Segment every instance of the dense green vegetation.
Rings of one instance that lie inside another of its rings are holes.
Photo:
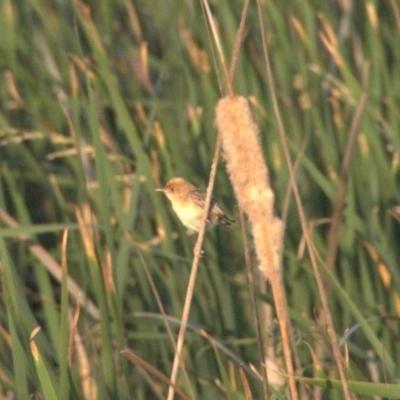
[[[0,10],[0,399],[165,399],[168,386],[155,371],[169,378],[174,351],[161,314],[159,298],[176,336],[193,255],[194,235],[188,235],[163,195],[154,191],[173,176],[181,176],[205,188],[216,143],[215,104],[225,94],[223,72],[214,52],[200,1],[124,1],[2,0]],[[399,337],[400,291],[399,200],[400,124],[400,5],[396,0],[296,1],[261,1],[264,27],[260,27],[256,3],[250,3],[244,39],[234,80],[235,93],[249,98],[276,196],[276,215],[286,215],[283,269],[294,333],[301,363],[297,376],[322,379],[308,382],[306,398],[343,399],[337,372],[320,313],[320,299],[304,245],[298,210],[289,190],[289,177],[283,154],[265,70],[261,31],[265,30],[280,110],[296,169],[297,182],[322,271],[326,255],[329,227],[351,125],[361,94],[368,93],[368,103],[362,114],[355,151],[352,157],[336,261],[331,278],[324,274],[336,333],[348,355],[347,375],[357,399],[370,399],[373,394],[400,399]],[[202,399],[245,399],[246,380],[254,398],[263,398],[262,382],[248,369],[240,378],[240,361],[259,370],[260,359],[247,280],[240,223],[229,229],[220,226],[206,234],[183,356],[186,372],[179,375],[178,385],[187,396]],[[273,299],[253,259],[264,341],[278,360],[281,354],[280,336],[273,317]],[[242,2],[224,0],[211,4],[227,60],[231,55],[241,15]],[[219,163],[214,193],[231,216],[238,220],[238,211],[223,161]],[[273,389],[272,398],[287,398],[287,388]],[[334,389],[315,389],[331,378]]]

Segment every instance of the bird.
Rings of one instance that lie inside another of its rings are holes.
[[[206,191],[198,188],[181,177],[176,177],[169,180],[165,186],[156,190],[164,193],[171,202],[173,209],[184,226],[193,231],[199,231],[202,224],[202,216],[206,198]],[[219,223],[221,223],[227,226],[231,226],[235,221],[227,216],[215,198],[212,197],[207,220],[206,225],[207,230],[209,230]]]

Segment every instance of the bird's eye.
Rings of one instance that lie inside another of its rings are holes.
[[[172,194],[174,192],[174,188],[172,187],[170,187],[169,190]]]

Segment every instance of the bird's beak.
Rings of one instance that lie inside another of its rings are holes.
[[[157,189],[154,190],[157,191],[164,192],[164,188],[159,188]]]

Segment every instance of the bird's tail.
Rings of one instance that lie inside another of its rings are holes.
[[[234,223],[236,222],[236,221],[230,218],[225,215],[222,215],[219,219],[220,222],[229,227]]]

